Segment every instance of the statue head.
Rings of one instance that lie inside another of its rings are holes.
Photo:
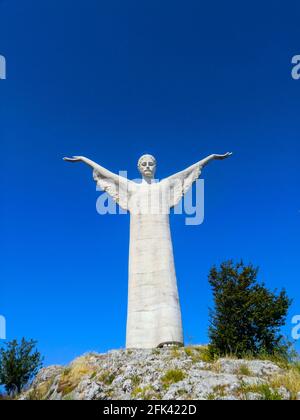
[[[146,154],[142,156],[141,156],[138,162],[138,168],[142,176],[148,178],[154,178],[157,164],[156,165],[156,160],[152,155]]]

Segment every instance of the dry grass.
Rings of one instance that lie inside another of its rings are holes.
[[[222,372],[222,366],[220,361],[217,361],[211,365],[210,370],[213,372],[218,374]]]
[[[228,385],[218,385],[213,388],[213,393],[218,396],[221,397],[225,397],[227,394]]]
[[[136,399],[137,398],[144,400],[153,400],[153,399],[157,400],[161,399],[160,395],[157,393],[151,385],[148,385],[144,387],[135,387],[132,392],[131,395],[132,397]]]
[[[193,363],[196,363],[201,361],[203,362],[210,363],[214,361],[215,360],[211,353],[210,354],[209,347],[207,346],[189,346],[184,348],[184,350],[187,356],[191,357]]]
[[[282,400],[282,397],[278,391],[278,390],[274,389],[268,384],[258,384],[248,385],[242,382],[240,388],[236,390],[236,394],[241,398],[242,396],[242,399],[247,400],[247,394],[251,393],[253,394],[257,394],[259,395],[261,400]]]
[[[109,371],[104,371],[97,377],[97,381],[103,382],[106,385],[111,385],[114,380],[116,376],[115,374]]]
[[[138,375],[134,375],[129,379],[131,379],[131,383],[133,387],[136,387],[140,385],[142,378]]]
[[[239,376],[252,376],[252,373],[248,366],[245,364],[240,365],[237,369],[236,369],[234,373]]]
[[[79,358],[72,363],[69,367],[65,369],[61,376],[58,386],[58,392],[65,396],[71,393],[78,385],[84,376],[91,375],[94,373],[94,368],[88,365],[87,357],[85,356],[80,358]]]
[[[282,374],[275,375],[270,381],[270,385],[274,388],[278,388],[283,387],[291,394],[291,398],[292,400],[296,400],[297,399],[297,395],[300,391],[300,372],[297,366],[291,367],[288,371]]]
[[[171,384],[179,382],[185,379],[186,375],[182,370],[178,369],[170,369],[172,370],[168,370],[161,379],[164,388],[168,388]]]
[[[182,354],[179,347],[177,346],[173,346],[171,352],[171,358],[177,358],[181,357]]]

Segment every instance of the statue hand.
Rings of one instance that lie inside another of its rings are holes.
[[[221,160],[225,159],[229,157],[234,153],[231,152],[227,152],[227,153],[222,155],[216,154],[214,155],[214,159]]]
[[[82,157],[80,156],[73,156],[72,158],[64,157],[63,159],[64,161],[73,162],[77,162],[82,161]]]

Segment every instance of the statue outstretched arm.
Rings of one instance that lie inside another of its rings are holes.
[[[170,207],[177,205],[184,194],[189,190],[193,183],[197,180],[200,175],[203,168],[210,162],[214,160],[222,160],[229,157],[233,154],[229,152],[225,154],[213,154],[201,160],[182,171],[175,174],[167,178],[162,181],[169,189],[170,193]]]
[[[104,178],[111,179],[116,182],[120,182],[120,178],[123,178],[101,166],[95,162],[90,159],[83,156],[73,156],[72,158],[68,158],[68,157],[63,158],[64,161],[73,162],[82,162],[86,164],[92,168],[93,170],[98,172]]]
[[[183,178],[188,175],[192,172],[198,169],[199,169],[199,173],[198,176],[199,176],[203,167],[204,167],[210,162],[214,160],[223,160],[231,156],[233,154],[230,152],[225,153],[227,154],[212,154],[205,158],[197,162],[184,170],[170,176],[170,177],[166,178],[166,180],[170,180],[174,179],[175,180],[179,178]]]
[[[201,166],[202,168],[208,164],[210,162],[214,160],[223,160],[229,157],[233,154],[232,152],[228,152],[224,154],[214,154],[210,155],[197,163],[195,164]]]
[[[124,177],[116,174],[108,170],[90,159],[83,156],[74,156],[71,158],[63,158],[64,161],[71,162],[82,162],[88,165],[93,169],[93,177],[100,189],[108,193],[123,209],[128,210],[128,198],[129,192],[132,187],[133,182]]]

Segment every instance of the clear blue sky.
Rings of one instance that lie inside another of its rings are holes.
[[[299,187],[300,146],[299,137],[300,82],[291,78],[291,57],[300,53],[300,1],[216,1],[147,1],[1,0],[0,5],[0,53],[7,58],[7,80],[0,81],[1,195],[0,256],[0,314],[6,315],[8,339],[25,337],[37,339],[47,363],[64,363],[88,350],[104,351],[125,346],[129,216],[99,216],[94,208],[98,195],[89,169],[85,166],[65,164],[61,158],[66,155],[85,155],[114,171],[127,169],[131,178],[137,178],[136,161],[146,151],[158,158],[158,177],[164,177],[187,166],[212,153],[235,152],[231,160],[213,163],[205,169],[205,223],[197,227],[185,226],[184,216],[171,217],[177,271],[186,342],[207,343],[208,309],[212,302],[207,276],[211,266],[231,258],[260,265],[260,278],[271,288],[285,288],[294,300],[286,330],[289,335],[291,315],[300,314],[299,265],[300,208]]]

